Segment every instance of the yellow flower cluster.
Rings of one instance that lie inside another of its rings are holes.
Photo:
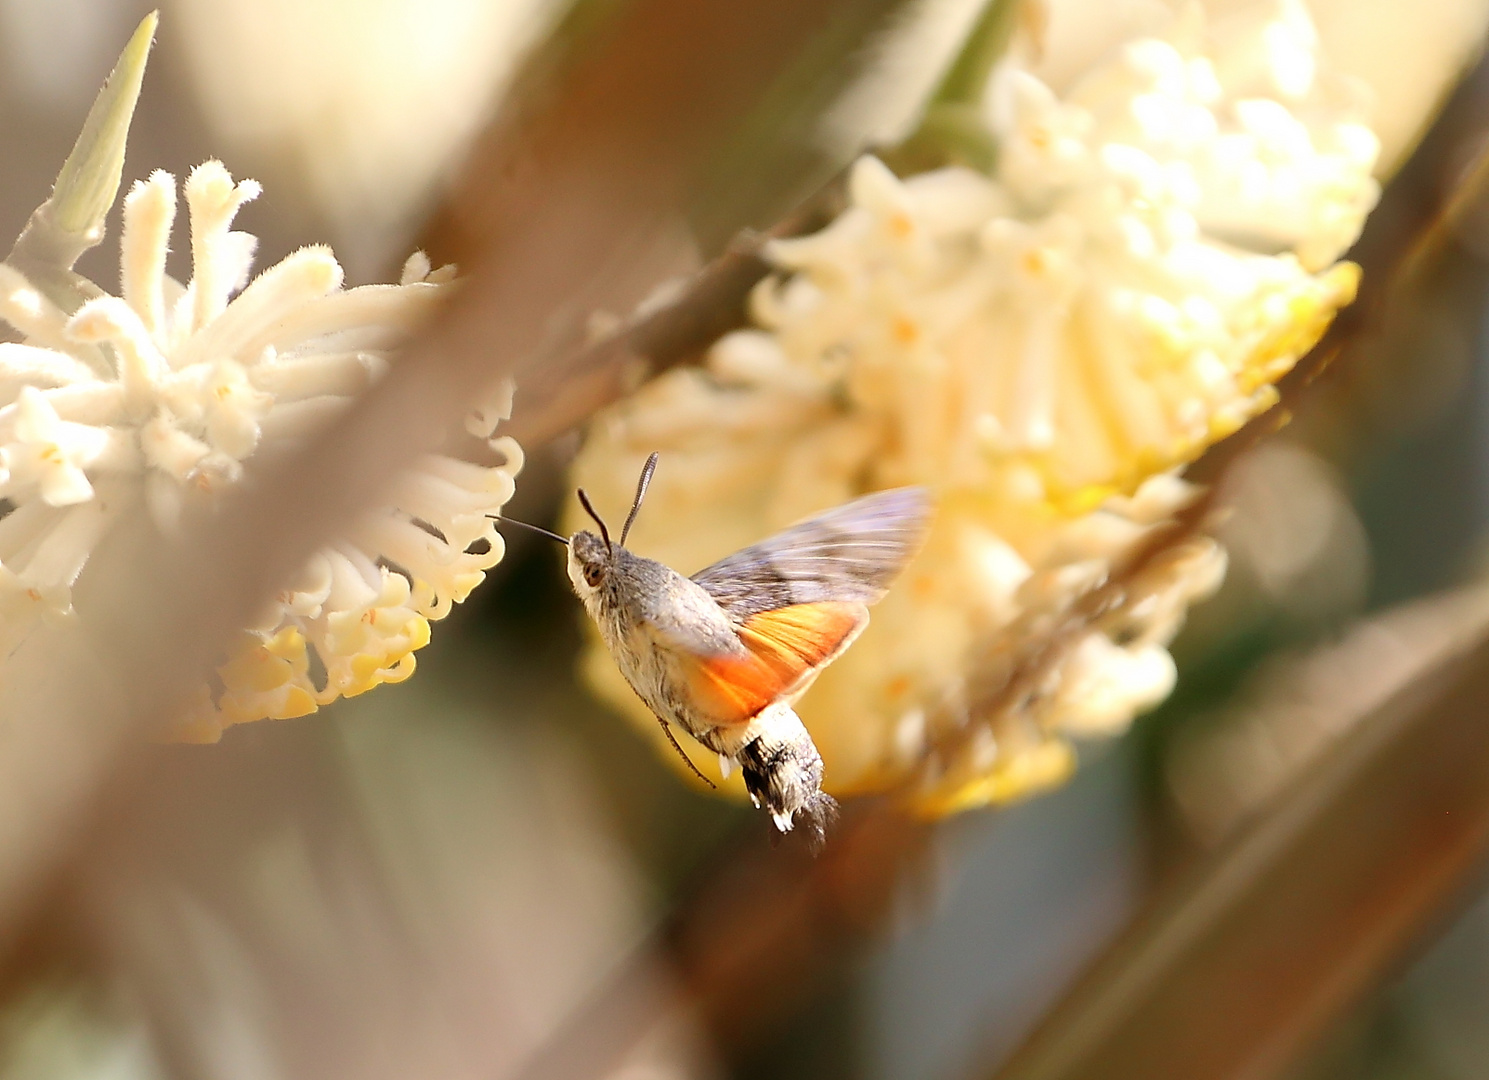
[[[1062,780],[1074,763],[1070,738],[1115,732],[1170,692],[1176,675],[1166,647],[1189,605],[1219,584],[1224,553],[1202,538],[1148,571],[1122,608],[1077,633],[1034,693],[988,716],[974,692],[998,676],[987,668],[1060,625],[1074,603],[1194,495],[1171,471],[1275,401],[1272,383],[1296,362],[1354,293],[1357,268],[1335,263],[1376,199],[1374,135],[1350,112],[1316,91],[1316,40],[1300,3],[1259,5],[1254,33],[1215,41],[1186,19],[1167,37],[1129,41],[1059,97],[1015,60],[991,79],[983,116],[999,153],[990,175],[954,167],[901,179],[870,156],[851,172],[848,209],[818,234],[771,245],[776,270],[753,294],[753,328],[723,337],[701,369],[673,370],[594,422],[573,472],[601,506],[624,506],[644,455],[661,450],[662,464],[633,535],[635,549],[688,573],[801,517],[873,489],[920,483],[936,491],[938,512],[926,548],[874,613],[868,630],[796,706],[825,759],[829,791],[905,790],[931,814],[1009,799]],[[654,722],[595,648],[585,669],[599,690],[656,734]]]
[[[242,462],[255,453],[292,451],[380,375],[395,350],[438,304],[454,270],[433,271],[421,253],[408,260],[400,284],[343,289],[341,268],[326,248],[302,248],[249,281],[254,237],[230,229],[238,209],[260,192],[253,181],[235,183],[221,164],[210,161],[194,170],[183,187],[190,218],[192,279],[184,285],[165,273],[167,252],[177,207],[177,183],[162,171],[135,185],[124,201],[120,296],[98,295],[68,315],[14,266],[0,265],[0,315],[20,332],[22,341],[0,344],[0,494],[9,506],[0,521],[0,650],[10,663],[25,662],[27,638],[39,619],[72,617],[71,589],[99,538],[122,515],[146,513],[162,531],[174,530],[188,505],[208,502],[242,476]],[[185,739],[214,740],[231,723],[304,715],[333,700],[407,678],[435,620],[467,596],[505,551],[492,517],[511,496],[523,455],[514,442],[493,432],[511,406],[508,387],[467,421],[467,430],[485,442],[486,463],[432,454],[401,477],[383,509],[352,525],[343,541],[323,550],[245,632],[176,732]]]

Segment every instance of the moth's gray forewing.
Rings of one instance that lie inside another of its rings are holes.
[[[729,556],[694,575],[692,580],[703,587],[733,619],[743,620],[761,612],[797,604],[834,600],[871,604],[878,601],[923,540],[931,512],[930,494],[924,487],[907,487],[870,494],[789,528],[764,541]]]

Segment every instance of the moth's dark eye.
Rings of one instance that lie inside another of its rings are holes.
[[[598,564],[591,564],[584,568],[583,575],[586,582],[592,588],[597,587],[603,579],[605,574],[604,568]]]

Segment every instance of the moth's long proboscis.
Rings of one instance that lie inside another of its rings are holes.
[[[518,519],[497,515],[487,515],[499,523],[506,523],[516,525],[557,541],[566,546],[570,543],[568,538],[550,530]]]

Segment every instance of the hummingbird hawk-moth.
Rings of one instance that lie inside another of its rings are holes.
[[[754,803],[767,809],[780,832],[791,831],[799,816],[810,822],[819,841],[836,805],[821,789],[824,762],[792,706],[823,669],[846,650],[868,622],[868,607],[878,601],[920,545],[931,515],[928,491],[913,487],[876,492],[811,518],[687,577],[624,546],[659,458],[652,454],[642,472],[635,498],[617,543],[581,488],[577,495],[600,532],[579,531],[563,541],[568,545],[567,575],[625,679],[662,724],[674,746],[702,778],[670,730],[675,726],[718,755],[725,774],[736,764]]]

